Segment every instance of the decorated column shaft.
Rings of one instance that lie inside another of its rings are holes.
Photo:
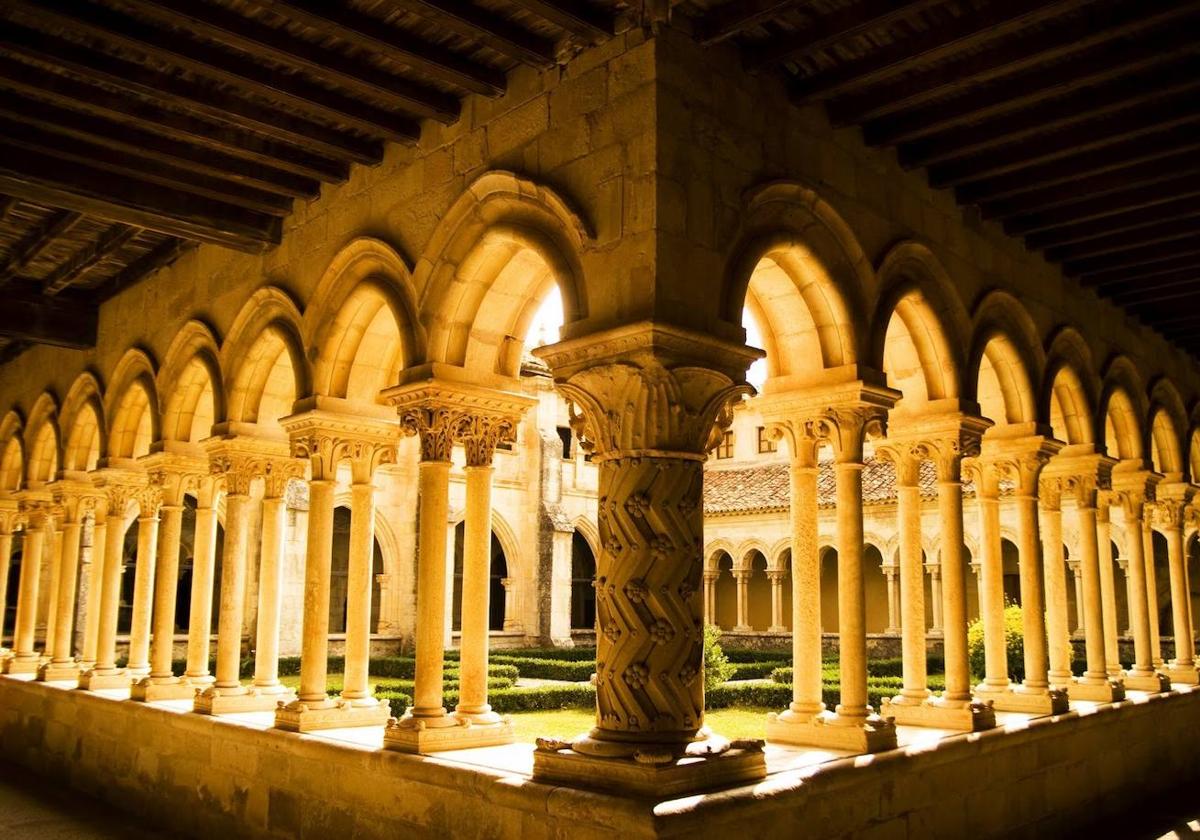
[[[106,503],[102,498],[97,500],[91,520],[91,538],[90,561],[87,565],[87,595],[83,620],[84,624],[79,665],[84,672],[95,665],[100,621],[104,564],[107,525],[102,511]]]

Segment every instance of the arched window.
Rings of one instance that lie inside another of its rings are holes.
[[[489,598],[489,631],[503,631],[506,605],[506,593],[502,582],[508,576],[506,555],[496,534],[492,531],[490,553]],[[461,522],[454,529],[454,572],[452,606],[452,630],[461,632],[462,622],[462,589],[465,524]]]
[[[586,539],[577,530],[572,537],[571,621],[571,629],[595,630],[596,608],[594,583],[596,568],[594,555]]]
[[[349,543],[352,514],[348,507],[340,506],[334,510],[329,621],[329,633],[345,633],[348,610]],[[378,539],[374,540],[370,629],[375,632],[378,625],[379,606],[381,591],[377,576],[382,573],[382,554]]]

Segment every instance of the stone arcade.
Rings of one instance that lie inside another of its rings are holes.
[[[1200,715],[1190,568],[1200,510],[1200,317],[1172,311],[1196,305],[1192,183],[1171,155],[1195,140],[1196,103],[1172,88],[1150,105],[1135,96],[1177,73],[1197,21],[1188,4],[1021,2],[942,17],[944,3],[854,4],[823,12],[790,2],[423,2],[389,4],[25,2],[0,10],[0,84],[16,91],[0,144],[0,283],[12,283],[12,311],[0,315],[0,603],[6,604],[0,689],[0,756],[202,836],[773,836],[1057,834],[1130,809],[1149,795],[1195,779]],[[488,652],[496,647],[596,642],[596,725],[573,739],[522,744],[488,701]],[[727,625],[732,642],[791,644],[793,702],[762,717],[763,740],[729,739],[705,727],[704,623]],[[414,704],[396,719],[367,683],[372,655],[415,651]],[[868,651],[898,644],[904,687],[878,709],[868,703]],[[1008,672],[1005,599],[1022,604],[1024,679]],[[448,709],[442,681],[448,645],[459,647],[460,701]],[[986,672],[972,685],[966,626],[982,621]],[[840,700],[822,703],[822,659],[835,638]],[[925,653],[932,642],[945,654],[945,691],[930,692]],[[280,682],[280,657],[300,654],[299,690]],[[344,659],[341,693],[330,695],[330,656]],[[1073,628],[1087,665],[1073,674]],[[545,313],[561,299],[561,330]],[[145,151],[136,172],[120,156]]]

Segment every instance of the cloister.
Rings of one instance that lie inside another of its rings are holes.
[[[136,212],[118,195],[101,206],[0,163],[12,206],[41,203],[148,231],[144,250],[92,287],[97,299],[35,302],[33,326],[1,326],[14,343],[0,369],[0,601],[1,605],[0,756],[201,836],[664,836],[1055,835],[1082,829],[1195,778],[1200,711],[1192,571],[1200,528],[1200,376],[1191,321],[1132,305],[1080,257],[1060,259],[958,205],[973,203],[905,169],[907,159],[830,123],[841,98],[809,105],[797,91],[826,70],[784,80],[754,71],[757,26],[777,34],[792,4],[760,4],[745,18],[729,4],[505,3],[438,15],[447,32],[486,32],[482,48],[526,55],[530,38],[560,44],[545,61],[455,71],[420,122],[404,143],[381,131],[380,154],[260,226],[180,205]],[[595,645],[595,726],[577,737],[522,741],[489,702],[489,656],[507,647]],[[792,702],[762,716],[760,738],[728,737],[705,726],[704,626],[723,626],[729,644],[789,646]],[[182,26],[171,2],[83,10],[17,5],[0,18],[11,29],[104,31],[123,50],[158,26]],[[190,37],[252,40],[282,62],[287,32],[225,4],[199,4]],[[369,682],[373,658],[410,649],[415,659],[411,705],[397,717]],[[873,707],[868,692],[869,655],[890,644],[902,658],[902,689]],[[901,41],[895,12],[846,20],[818,15],[831,43],[885,30]],[[313,117],[318,147],[362,141],[371,114],[342,105],[359,134]],[[1076,25],[1069,9],[1001,19],[979,31]],[[330,32],[346,34],[403,28],[353,4]],[[1010,672],[1005,608],[1021,605],[1023,679]],[[5,272],[63,271],[21,255],[5,239]],[[972,679],[967,626],[981,621],[985,672]],[[102,272],[138,234],[127,233],[79,271]],[[832,654],[839,675],[837,703],[827,704],[821,676]],[[944,689],[930,690],[929,650],[944,658]],[[298,689],[281,680],[280,661],[299,655]],[[352,51],[320,70],[345,83]],[[414,80],[377,65],[412,102]],[[458,672],[457,703],[446,702],[447,668]],[[792,62],[826,48],[815,42],[786,53]],[[78,305],[95,336],[74,335]],[[332,87],[304,107],[328,110]],[[219,54],[188,62],[201,76]]]

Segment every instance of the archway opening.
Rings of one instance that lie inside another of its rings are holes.
[[[502,631],[504,627],[507,594],[504,585],[504,580],[508,578],[508,561],[502,544],[493,529],[491,533],[489,571],[489,596],[488,629],[494,632]],[[465,536],[465,523],[459,521],[454,530],[453,561],[453,583],[451,621],[451,629],[458,633],[462,628],[462,591]]]
[[[595,630],[596,606],[594,582],[596,571],[595,557],[586,539],[577,529],[572,535],[571,574],[571,629]]]
[[[732,574],[733,566],[732,556],[728,552],[720,551],[715,564],[718,574],[715,584],[715,594],[716,608],[715,623],[721,630],[731,630],[737,623],[736,584]]]
[[[754,550],[744,559],[745,569],[750,573],[747,585],[747,615],[749,626],[756,631],[765,631],[772,625],[772,595],[770,582],[767,576],[768,562],[762,551]]]
[[[348,599],[350,535],[352,516],[349,507],[341,504],[334,509],[329,618],[329,633],[334,634],[345,634],[348,615]],[[378,627],[381,592],[379,577],[383,572],[382,550],[377,537],[373,544],[370,632]]]

